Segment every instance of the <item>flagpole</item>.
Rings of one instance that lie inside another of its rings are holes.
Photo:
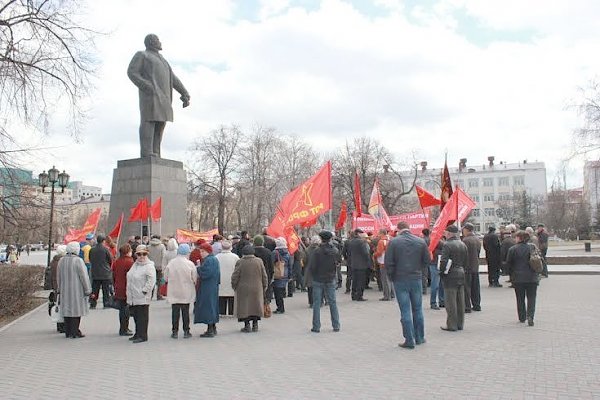
[[[163,217],[159,218],[159,234],[162,238],[162,218]]]
[[[456,199],[456,210],[457,226],[460,233],[461,229],[461,225],[459,216],[458,212],[459,208],[459,198],[460,192],[459,194],[460,189],[458,185],[456,185],[456,190],[457,194]]]

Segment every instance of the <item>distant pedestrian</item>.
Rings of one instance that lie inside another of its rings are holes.
[[[178,244],[175,238],[169,238],[166,245],[166,249],[164,257],[164,261],[165,267],[172,260],[177,256],[178,248]]]
[[[146,245],[138,244],[136,248],[136,260],[127,274],[127,301],[136,326],[136,330],[134,335],[130,339],[134,343],[146,342],[148,338],[149,308],[153,289],[156,283],[156,271],[153,263],[148,257],[148,250]]]
[[[321,325],[320,318],[321,305],[323,296],[325,296],[330,312],[332,327],[334,332],[340,331],[340,322],[339,313],[336,301],[337,273],[337,265],[339,258],[339,250],[330,243],[333,236],[331,232],[324,230],[319,233],[321,241],[319,247],[312,252],[310,264],[312,279],[312,291],[313,297],[312,304],[313,310],[312,327],[311,331],[315,333],[320,332]]]
[[[282,236],[275,239],[276,243],[276,247],[272,254],[272,259],[274,267],[273,289],[277,308],[274,312],[274,314],[281,314],[285,313],[285,306],[284,299],[287,285],[292,273],[292,260],[288,250],[286,240]],[[281,276],[276,276],[276,264],[283,262],[283,268]]]
[[[541,223],[537,227],[537,236],[539,247],[541,254],[543,262],[543,270],[541,275],[546,278],[548,277],[548,273],[547,262],[546,256],[548,248],[548,243],[549,235],[545,228],[545,224]]]
[[[389,301],[395,297],[393,283],[390,279],[385,268],[385,254],[390,240],[386,229],[379,230],[379,239],[377,242],[377,246],[374,255],[376,261],[378,265],[379,274],[382,288],[383,296],[379,301]]]
[[[132,332],[129,328],[130,313],[129,306],[127,302],[127,274],[131,268],[134,262],[132,255],[132,250],[130,245],[127,243],[119,248],[119,256],[115,261],[112,266],[114,290],[114,299],[119,307],[119,336],[132,336]]]
[[[205,242],[199,246],[200,254],[202,261],[200,265],[196,267],[197,274],[200,282],[196,295],[196,301],[194,309],[194,323],[200,323],[207,324],[207,330],[200,337],[207,338],[211,338],[217,335],[216,325],[219,321],[219,294],[220,272],[219,261],[212,253],[212,247],[209,243]]]
[[[372,262],[369,245],[366,239],[367,236],[362,230],[358,229],[354,231],[355,237],[347,242],[347,250],[349,262],[349,266],[351,270],[352,290],[351,296],[353,301],[363,301],[367,300],[363,296],[367,280],[367,274],[371,267]]]
[[[81,317],[87,315],[88,309],[86,302],[86,297],[90,295],[91,291],[87,270],[83,261],[79,256],[80,246],[78,242],[73,241],[67,244],[66,255],[59,260],[57,268],[58,269],[57,280],[59,299],[62,314],[64,318],[64,329],[66,338],[70,338],[75,339],[85,337],[79,329]]]
[[[483,239],[483,245],[485,252],[486,260],[488,268],[488,279],[489,287],[502,287],[499,281],[501,262],[501,245],[500,240],[496,232],[496,228],[490,225],[488,232]]]
[[[403,348],[412,349],[417,345],[425,343],[424,324],[422,305],[422,273],[428,266],[431,260],[428,248],[424,240],[411,233],[408,223],[402,221],[397,224],[398,232],[396,237],[389,242],[385,255],[385,268],[389,278],[393,282],[401,314],[401,319],[403,334],[405,341],[398,345]]]
[[[163,300],[161,293],[161,287],[164,282],[163,275],[163,270],[166,265],[165,259],[166,247],[162,242],[159,235],[152,235],[148,247],[148,256],[150,260],[154,263],[156,271],[156,288],[152,290],[152,295],[156,289],[156,300]]]
[[[254,247],[248,243],[242,250],[242,258],[237,261],[234,271],[230,278],[231,286],[235,292],[235,314],[240,322],[244,322],[244,327],[240,330],[245,333],[254,332],[258,332],[258,322],[262,317],[264,309],[264,298],[268,283],[267,275],[262,260],[254,255]]]
[[[481,243],[478,238],[474,235],[474,226],[470,223],[465,223],[462,229],[463,237],[463,242],[467,248],[467,264],[465,267],[465,284],[464,288],[465,292],[465,312],[469,313],[472,311],[481,311],[480,279],[479,278],[479,255],[481,248]]]
[[[440,275],[444,289],[445,305],[447,316],[446,325],[441,327],[442,330],[449,331],[463,330],[464,326],[465,300],[464,292],[465,278],[465,267],[468,261],[467,256],[467,246],[459,239],[458,228],[454,225],[449,225],[445,231],[446,242],[443,245],[440,263]]]
[[[171,338],[176,339],[178,338],[180,314],[182,319],[184,338],[191,338],[192,336],[190,329],[190,304],[194,302],[196,297],[196,292],[195,288],[197,277],[196,267],[188,258],[190,251],[190,246],[184,243],[178,246],[178,255],[166,265],[163,272],[167,287],[167,300],[171,304],[172,318],[172,331]]]
[[[516,297],[518,318],[522,324],[527,320],[529,326],[534,326],[534,320],[536,305],[537,290],[539,279],[538,274],[530,267],[529,263],[530,253],[534,245],[529,243],[529,234],[523,230],[516,233],[516,244],[509,249],[507,257],[507,266],[515,292]]]

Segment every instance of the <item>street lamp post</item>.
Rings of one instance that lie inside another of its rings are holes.
[[[43,194],[45,187],[50,186],[50,215],[49,224],[48,243],[47,264],[49,267],[51,259],[52,241],[53,220],[54,198],[56,183],[61,189],[61,193],[63,193],[68,184],[69,176],[64,170],[61,174],[54,166],[46,172],[44,171],[38,175],[39,185],[42,189]]]

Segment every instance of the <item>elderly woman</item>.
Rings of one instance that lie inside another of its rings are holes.
[[[274,266],[274,276],[273,287],[277,309],[273,312],[276,314],[283,314],[285,311],[285,307],[284,300],[286,288],[292,272],[292,258],[288,252],[286,239],[282,237],[275,238],[276,247],[272,254],[272,259]],[[283,268],[279,271],[277,266],[280,262]]]
[[[112,267],[114,291],[114,298],[119,307],[119,336],[130,336],[133,334],[129,329],[130,310],[127,301],[127,274],[134,262],[132,255],[132,247],[127,243],[119,248],[119,257],[113,263]]]
[[[166,250],[163,258],[163,262],[165,266],[178,255],[178,244],[175,238],[169,238],[166,244]],[[189,249],[189,244],[188,247]]]
[[[51,282],[51,288],[53,291],[51,294],[51,304],[55,304],[54,303],[57,297],[58,287],[57,277],[58,275],[58,264],[60,260],[66,253],[66,245],[58,245],[56,251],[56,253],[53,258],[50,264]],[[57,332],[61,333],[65,333],[64,322],[57,322],[56,326]]]
[[[196,301],[194,309],[194,323],[202,323],[207,324],[207,331],[199,336],[206,338],[211,338],[217,335],[216,323],[219,323],[219,310],[218,306],[220,277],[220,269],[219,262],[216,257],[212,254],[212,246],[205,242],[199,245],[200,256],[202,261],[200,266],[196,268],[200,283],[196,296]]]
[[[222,282],[229,282],[239,258],[237,254],[231,252],[232,246],[231,241],[220,241],[221,251],[215,256],[219,263],[221,278]],[[234,292],[229,285],[219,285],[219,313],[222,315],[234,315]]]
[[[146,245],[139,244],[136,248],[136,254],[137,258],[127,274],[127,286],[126,290],[127,302],[129,304],[130,312],[134,319],[136,327],[135,334],[129,339],[134,343],[146,342],[148,339],[149,306],[153,289],[156,282],[156,272],[154,264],[148,257],[148,250]]]
[[[88,305],[86,297],[91,294],[91,288],[88,275],[87,270],[83,261],[79,256],[80,247],[78,242],[71,242],[67,244],[66,255],[59,260],[58,265],[57,282],[59,297],[59,302],[64,320],[65,337],[74,339],[84,337],[79,328],[81,317],[88,314]]]
[[[178,246],[177,256],[167,264],[164,270],[164,279],[168,283],[167,300],[171,304],[172,312],[172,333],[171,338],[178,339],[180,313],[182,318],[184,337],[186,339],[192,337],[190,330],[190,319],[189,308],[190,304],[194,302],[196,296],[195,287],[197,276],[196,270],[194,265],[188,258],[191,250],[188,244],[182,244]]]
[[[539,280],[539,274],[532,269],[529,264],[530,251],[534,244],[529,243],[530,238],[528,232],[520,230],[516,234],[516,244],[508,249],[506,261],[507,270],[510,275],[512,284],[514,288],[516,297],[518,318],[521,323],[528,322],[528,326],[534,326],[534,319],[537,289]]]
[[[239,322],[244,322],[244,327],[240,330],[245,333],[258,331],[258,322],[263,314],[265,293],[268,284],[268,280],[265,268],[261,259],[254,255],[254,247],[249,244],[242,248],[242,258],[236,263],[234,272],[231,276],[231,286],[235,292],[235,312]],[[252,328],[250,328],[250,322],[252,322]]]

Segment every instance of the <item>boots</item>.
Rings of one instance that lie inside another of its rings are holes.
[[[251,332],[250,323],[249,321],[245,321],[244,324],[245,324],[243,328],[242,327],[241,332],[246,333],[247,333]]]
[[[252,332],[257,332],[258,330],[258,322],[257,320],[253,320],[252,323]]]
[[[216,334],[215,324],[208,324],[206,332],[200,335],[200,337],[207,338],[211,338],[215,336]]]
[[[184,334],[184,339],[191,338],[192,336],[191,332],[188,330],[189,331],[185,331]]]

